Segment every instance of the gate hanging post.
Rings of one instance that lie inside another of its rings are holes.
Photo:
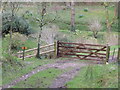
[[[55,41],[54,44],[54,48],[55,52],[54,55],[55,53],[55,58],[59,57],[58,56],[58,42],[60,41]]]
[[[54,51],[55,49],[54,54],[55,59],[57,56],[57,41],[54,41]]]
[[[56,57],[60,56],[58,55],[59,51],[59,41],[57,41],[56,46]]]
[[[114,49],[112,57],[112,61],[114,59],[115,49],[114,47]]]
[[[118,56],[117,54],[118,65],[120,62],[120,48],[118,48]]]
[[[110,61],[109,60],[110,52],[110,46],[107,45],[106,57],[106,62]]]

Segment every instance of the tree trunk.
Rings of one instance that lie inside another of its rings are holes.
[[[109,37],[111,29],[109,18],[109,13],[107,7],[105,7],[106,11],[106,25],[107,29],[106,34],[107,35],[106,39],[106,43],[109,44],[110,37]]]
[[[14,11],[12,10],[11,18],[11,22],[10,31],[10,37],[9,44],[9,48],[8,53],[11,54],[12,42],[12,29],[13,29],[12,25],[14,21],[13,17],[14,19]]]
[[[38,44],[36,57],[41,59],[40,52],[40,43],[41,39],[40,41],[41,36],[41,32],[43,28],[43,24],[44,16],[46,13],[46,3],[44,1],[42,4],[42,8],[41,17],[42,17],[40,21],[40,30],[38,38]]]
[[[75,32],[75,4],[72,0],[71,5],[71,31],[74,32]]]
[[[65,2],[66,7],[69,8],[70,8],[71,4],[70,6],[70,2]]]
[[[95,39],[96,37],[97,39],[98,31],[93,31],[93,35]]]
[[[105,8],[106,10],[106,19],[107,31],[110,32],[110,27],[109,22],[110,24],[109,19],[109,13],[107,7]]]
[[[12,26],[11,24],[10,33],[10,37],[9,44],[9,48],[8,53],[11,54],[12,41]]]
[[[118,16],[118,2],[115,3],[115,9],[114,14],[117,18]]]
[[[39,34],[38,39],[38,44],[36,57],[38,58],[42,58],[40,56],[40,40],[41,34]]]

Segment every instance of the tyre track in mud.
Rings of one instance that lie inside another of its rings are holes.
[[[43,65],[44,66],[39,66],[35,69],[28,73],[27,73],[24,75],[14,80],[10,83],[2,86],[2,88],[10,88],[15,85],[19,82],[25,80],[35,74],[41,71],[46,70],[50,68],[56,67],[64,63],[66,63],[70,61],[71,60],[66,60],[62,61],[64,60],[58,60],[60,61],[56,61],[55,63]]]
[[[78,64],[81,66],[76,65],[78,66],[74,67],[75,68],[71,70],[62,74],[56,78],[53,82],[49,87],[50,88],[67,88],[65,85],[66,83],[72,79],[77,75],[81,68],[82,67],[86,66],[86,64]]]

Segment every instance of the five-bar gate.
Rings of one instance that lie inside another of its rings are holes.
[[[104,62],[108,61],[109,58],[110,48],[109,46],[101,45],[88,44],[76,43],[72,43],[57,41],[57,57],[64,57],[77,58],[81,60],[87,60],[102,61],[106,61]]]

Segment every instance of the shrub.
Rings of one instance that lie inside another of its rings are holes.
[[[55,38],[58,33],[59,27],[55,25],[49,25],[45,27],[44,27],[41,34],[41,40],[45,41],[47,44],[55,43],[54,42]]]
[[[9,33],[9,32],[11,28],[11,23],[12,25],[12,31],[14,32],[18,32],[22,34],[28,35],[32,33],[33,33],[33,31],[29,24],[28,23],[23,17],[19,17],[15,15],[13,18],[12,23],[11,22],[11,14],[9,13],[3,13],[2,18],[2,32],[3,36],[4,36]]]
[[[24,44],[27,39],[27,37],[26,36],[19,33],[13,33],[12,38],[12,43],[11,48],[13,49],[17,49],[21,47],[21,45],[25,45]],[[8,35],[5,35],[5,40],[9,41],[10,39],[10,34],[6,34]]]
[[[79,18],[81,18],[85,15],[79,15]]]
[[[88,12],[88,8],[86,8],[85,7],[84,12]]]
[[[97,38],[98,33],[102,28],[102,26],[99,19],[97,18],[95,18],[91,20],[90,20],[88,28],[89,26],[89,28],[93,33],[94,38]]]

